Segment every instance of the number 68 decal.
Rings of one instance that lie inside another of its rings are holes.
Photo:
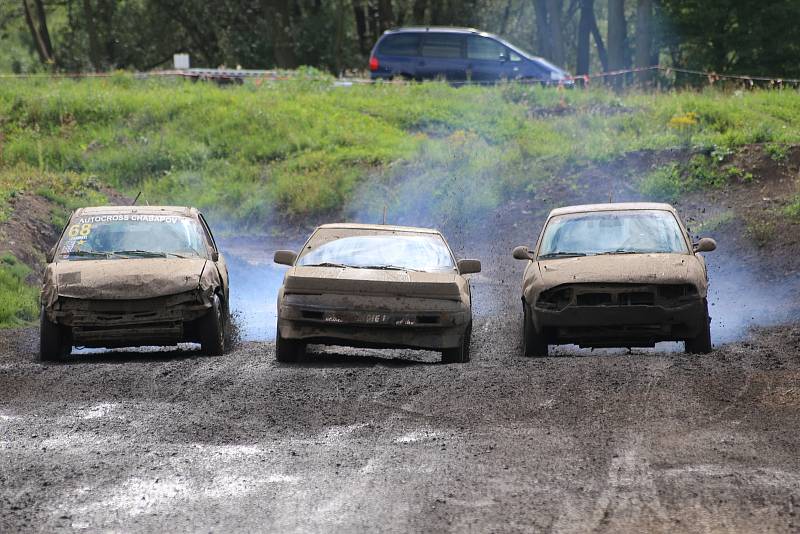
[[[92,225],[87,223],[81,225],[75,224],[70,227],[68,231],[68,236],[73,238],[81,236],[82,237],[88,236],[91,232]]]

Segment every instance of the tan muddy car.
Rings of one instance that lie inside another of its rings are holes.
[[[694,244],[674,208],[668,204],[645,203],[619,203],[563,207],[550,212],[534,251],[523,245],[514,249],[513,257],[527,262],[523,278],[523,348],[525,356],[547,356],[549,344],[576,344],[582,347],[651,347],[662,341],[683,341],[688,353],[706,353],[712,350],[707,298],[708,279],[705,261],[699,253],[716,249],[715,241],[707,237]]]
[[[227,266],[203,217],[195,208],[173,207],[129,207],[109,206],[78,209],[73,213],[58,243],[48,254],[48,264],[44,273],[41,299],[40,358],[45,361],[57,360],[69,354],[74,346],[111,348],[133,346],[166,346],[184,342],[198,342],[205,353],[215,355],[224,353],[229,326],[229,291]]]
[[[278,295],[276,359],[282,362],[296,362],[304,355],[307,344],[337,345],[385,348],[411,348],[441,351],[443,363],[468,362],[472,321],[470,284],[464,275],[480,272],[480,262],[476,260],[456,261],[442,234],[434,230],[396,226],[353,224],[328,224],[316,229],[298,254],[291,251],[276,251],[274,259],[276,263],[290,266]]]

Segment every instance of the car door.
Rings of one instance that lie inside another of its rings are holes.
[[[464,57],[464,35],[457,33],[443,33],[431,32],[425,34],[421,48],[421,54],[418,59],[417,70],[417,77],[425,79],[443,78],[449,81],[466,81],[466,61]]]
[[[490,82],[505,78],[513,78],[510,63],[510,52],[504,45],[493,39],[486,37],[474,35],[469,35],[466,40],[467,75],[474,82]]]

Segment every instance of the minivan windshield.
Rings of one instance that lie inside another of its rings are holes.
[[[313,236],[296,264],[300,266],[322,266],[439,272],[452,271],[456,268],[451,254],[442,237],[435,234],[385,233],[373,235],[347,235],[330,240],[329,230],[321,230]]]
[[[569,214],[553,217],[548,223],[543,236],[538,257],[540,259],[608,254],[664,253],[687,253],[688,251],[680,226],[671,212],[658,210],[628,210],[626,211],[604,211]]]
[[[69,224],[57,248],[59,258],[65,260],[107,259],[161,257],[193,257],[208,258],[208,250],[202,227],[195,219],[176,215],[156,215],[130,213],[126,214],[104,214],[75,217]]]

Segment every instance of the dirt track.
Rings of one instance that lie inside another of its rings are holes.
[[[0,340],[0,532],[33,531],[370,531],[729,532],[800,532],[800,319],[796,254],[765,254],[730,236],[718,235],[720,250],[710,255],[715,337],[741,337],[745,323],[787,322],[792,325],[757,331],[749,339],[725,345],[707,356],[686,356],[670,344],[654,350],[593,352],[559,348],[552,357],[537,360],[520,357],[519,282],[522,266],[509,258],[513,245],[532,243],[547,207],[526,201],[510,205],[480,223],[446,231],[459,256],[484,259],[484,273],[474,277],[475,324],[470,364],[440,366],[437,355],[411,351],[324,350],[300,365],[277,365],[271,342],[248,341],[221,358],[200,357],[190,352],[120,352],[74,356],[64,364],[43,365],[36,362],[37,330],[6,331]],[[275,270],[266,266],[272,249],[294,243],[262,241],[234,244],[241,306],[256,307],[254,337],[269,339]],[[685,206],[684,214],[697,216],[706,206]],[[783,258],[769,270],[768,258]]]
[[[0,340],[0,532],[70,530],[171,531],[467,531],[640,532],[648,530],[699,531],[797,531],[800,527],[800,410],[800,325],[760,332],[750,341],[731,344],[707,356],[687,356],[678,351],[594,352],[559,349],[554,357],[534,361],[519,356],[518,264],[507,258],[508,243],[502,240],[485,247],[485,272],[474,279],[475,319],[471,364],[441,366],[436,355],[422,352],[327,350],[301,365],[276,365],[271,342],[247,342],[228,355],[212,359],[182,352],[147,354],[127,352],[73,356],[67,364],[43,365],[36,363],[37,333],[33,328],[14,332]]]

